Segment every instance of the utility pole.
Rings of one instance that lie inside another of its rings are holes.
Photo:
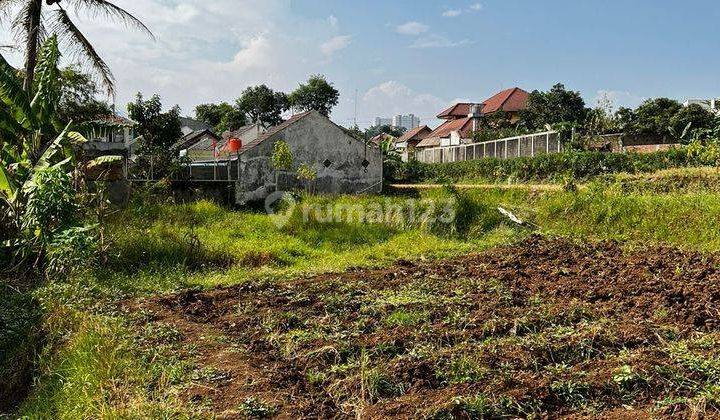
[[[355,90],[355,95],[354,114],[354,127],[357,128],[357,107],[358,93],[358,89]]]

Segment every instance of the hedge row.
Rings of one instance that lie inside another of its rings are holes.
[[[609,153],[589,151],[572,151],[560,153],[508,159],[486,158],[461,162],[433,164],[421,163],[416,161],[400,164],[387,168],[386,173],[393,182],[452,182],[466,180],[509,181],[513,182],[536,181],[558,181],[572,177],[577,180],[586,180],[601,175],[617,173],[639,173],[681,167],[715,166],[718,162],[720,148],[714,146],[690,147],[644,154],[634,153]]]

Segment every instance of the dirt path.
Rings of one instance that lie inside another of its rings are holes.
[[[191,292],[125,304],[127,310],[147,310],[155,323],[171,324],[181,332],[190,356],[215,373],[204,383],[200,381],[187,389],[187,401],[211,400],[209,410],[225,419],[248,416],[248,398],[281,418],[387,418],[513,416],[635,418],[654,416],[686,418],[692,415],[720,416],[720,258],[663,247],[628,253],[614,242],[588,245],[534,236],[519,244],[469,256],[440,261],[415,262],[401,261],[394,267],[377,270],[356,270],[281,283],[259,282],[205,292]]]

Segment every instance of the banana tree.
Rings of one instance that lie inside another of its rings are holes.
[[[67,187],[67,180],[71,179],[75,167],[74,146],[85,141],[84,137],[71,129],[71,123],[63,126],[58,121],[55,113],[60,91],[58,63],[60,56],[56,36],[51,36],[41,47],[34,83],[36,92],[31,99],[24,90],[18,72],[0,55],[0,153],[0,206],[2,210],[0,244],[0,258],[10,250],[15,254],[20,249],[21,259],[28,255],[34,255],[41,258],[54,233],[67,225],[67,221],[54,214],[58,208],[75,208],[74,189]],[[47,191],[58,191],[57,186],[66,193],[53,203],[53,197],[46,195]]]
[[[71,130],[71,123],[64,126],[59,123],[55,113],[60,94],[58,62],[60,57],[56,36],[52,36],[41,46],[35,81],[37,88],[35,95],[30,99],[24,90],[17,71],[0,54],[0,101],[4,106],[0,107],[0,138],[2,145],[0,152],[0,194],[11,203],[16,202],[33,179],[33,175],[39,170],[50,167],[70,167],[74,159],[72,151],[73,143],[83,142],[84,138],[78,133]]]

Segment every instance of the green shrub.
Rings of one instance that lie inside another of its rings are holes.
[[[41,318],[39,308],[35,300],[27,293],[21,293],[0,282],[0,332],[0,386],[0,412],[7,410],[9,406],[18,402],[29,388],[31,368],[40,337],[39,332],[39,326]]]
[[[569,151],[561,153],[508,159],[487,158],[453,163],[430,164],[413,161],[405,163],[391,174],[394,181],[417,182],[436,182],[470,180],[503,181],[560,181],[569,177],[579,180],[586,180],[602,175],[624,172],[629,173],[639,173],[679,167],[715,166],[720,160],[720,146],[713,144],[704,145],[694,144],[688,147],[644,154],[632,153],[608,153],[589,151]]]

